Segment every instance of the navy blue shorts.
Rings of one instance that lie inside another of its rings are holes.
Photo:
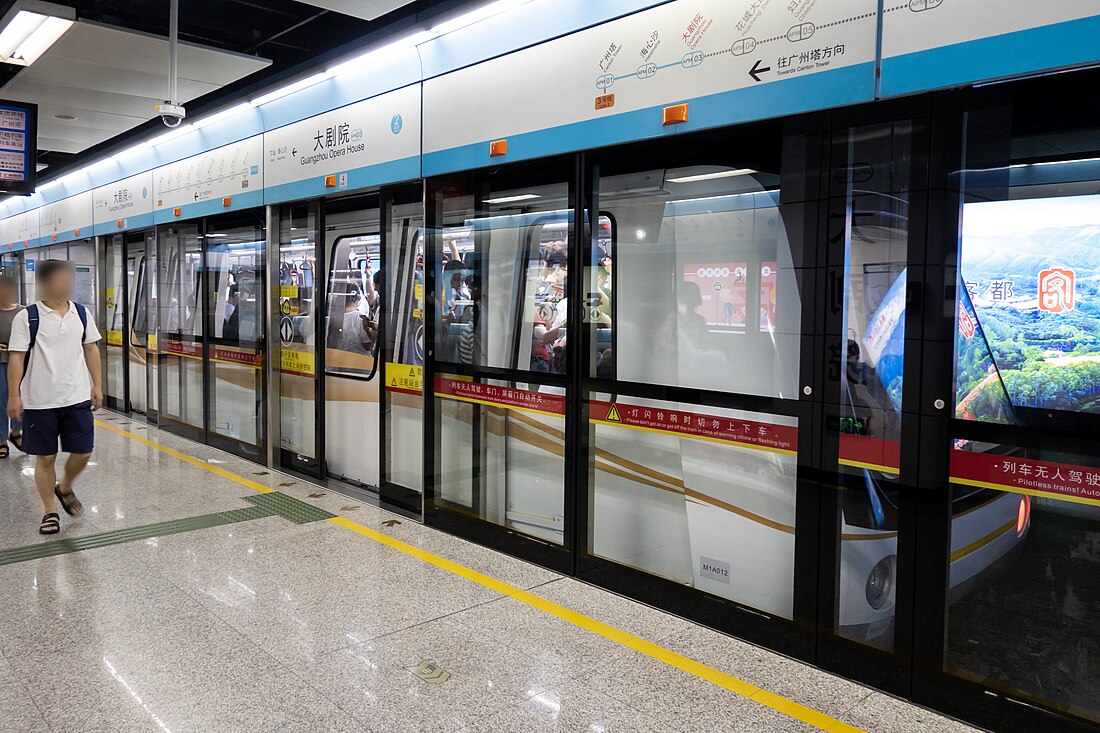
[[[22,449],[26,454],[48,456],[57,454],[59,441],[63,452],[78,454],[91,454],[94,446],[94,419],[91,400],[74,405],[65,407],[39,410],[25,410],[23,416],[23,428]]]

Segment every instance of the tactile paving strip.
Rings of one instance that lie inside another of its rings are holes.
[[[272,515],[277,515],[297,524],[302,524],[325,520],[334,517],[335,515],[283,493],[275,492],[246,497],[245,500],[259,507],[269,509]]]
[[[289,496],[278,492],[244,497],[253,506],[245,508],[139,526],[90,535],[49,541],[0,551],[0,566],[47,557],[204,529],[274,516],[279,516],[297,524],[302,524],[325,520],[335,515]]]

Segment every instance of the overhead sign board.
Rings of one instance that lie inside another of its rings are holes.
[[[414,85],[279,128],[264,134],[266,202],[272,203],[419,177],[421,97],[420,85]]]
[[[0,100],[0,193],[20,195],[29,195],[34,192],[37,180],[37,105],[19,102]]]
[[[208,215],[222,211],[253,207],[262,204],[263,190],[263,143],[261,134],[153,170],[154,219],[157,223]]]
[[[41,209],[33,209],[15,215],[5,220],[1,229],[5,247],[14,249],[35,246],[40,235],[40,219]]]
[[[42,207],[40,219],[40,237],[46,242],[62,242],[84,237],[91,237],[93,233],[93,191],[85,191]]]
[[[1091,63],[1100,60],[1100,8],[1095,0],[1059,0],[1055,2],[1015,2],[1008,8],[1003,0],[903,0],[887,3],[883,15],[881,96],[892,96]]]
[[[878,1],[874,0],[763,2],[748,0],[679,0],[428,81],[424,85],[424,170],[429,174],[601,146],[637,139],[867,101],[874,99]],[[507,155],[490,157],[490,142],[507,139]],[[683,103],[689,106],[668,116],[664,107]]]
[[[93,218],[95,234],[99,235],[123,230],[140,228],[153,225],[153,176],[151,170],[93,190]]]

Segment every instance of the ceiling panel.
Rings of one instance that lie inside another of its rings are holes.
[[[411,3],[414,0],[300,0],[300,2],[343,14],[367,20],[373,20],[392,11]]]
[[[35,64],[23,70],[0,91],[4,98],[39,104],[39,149],[76,153],[113,137],[155,117],[153,106],[168,97],[168,42],[165,38],[87,22],[78,22]],[[179,98],[185,103],[269,66],[269,60],[181,42],[179,49]],[[61,120],[54,115],[73,116],[76,120]]]

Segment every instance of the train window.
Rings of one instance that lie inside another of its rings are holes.
[[[560,183],[516,189],[490,190],[480,197],[465,195],[443,198],[444,225],[437,241],[438,297],[437,359],[442,362],[559,374],[566,372],[568,258],[572,219],[568,184]]]
[[[378,233],[341,236],[331,249],[326,332],[327,340],[326,372],[369,377],[374,373],[378,346],[378,322],[382,300],[381,238]]]
[[[652,169],[606,175],[600,180],[601,234],[587,285],[586,320],[594,322],[597,341],[589,367],[591,376],[739,393],[794,398],[797,392],[801,300],[783,216],[779,206],[779,173],[758,162],[755,166],[707,165]]]

